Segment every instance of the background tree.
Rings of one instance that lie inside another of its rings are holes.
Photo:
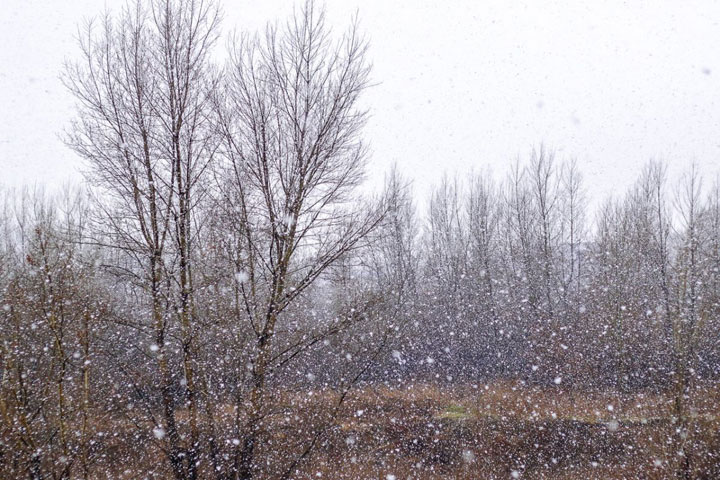
[[[105,309],[102,290],[98,288],[92,252],[80,246],[87,210],[80,197],[69,192],[52,199],[41,192],[24,191],[16,200],[4,204],[14,219],[8,219],[5,232],[3,306],[0,312],[2,344],[1,356],[2,380],[0,387],[0,407],[5,451],[1,452],[0,474],[8,478],[88,478],[93,461],[88,448],[95,434],[90,423],[92,395],[98,386],[90,369],[95,357],[97,329],[94,324]],[[53,208],[52,202],[58,202],[63,207]]]

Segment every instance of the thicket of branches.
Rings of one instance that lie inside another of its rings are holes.
[[[136,450],[163,454],[154,469],[178,479],[288,478],[304,466],[324,431],[331,427],[349,389],[360,381],[407,382],[414,381],[473,382],[502,377],[573,387],[652,388],[673,391],[680,438],[687,418],[685,401],[698,382],[718,375],[720,311],[720,184],[706,185],[693,169],[677,182],[668,182],[663,164],[649,163],[631,190],[588,213],[579,165],[556,161],[550,151],[538,150],[499,183],[489,174],[440,181],[420,214],[402,174],[392,171],[379,198],[363,200],[357,192],[365,172],[366,151],[361,132],[367,115],[356,103],[369,81],[367,45],[354,23],[342,36],[332,36],[321,13],[310,2],[284,25],[270,26],[262,36],[238,36],[223,69],[210,62],[221,16],[214,2],[198,0],[155,0],[146,7],[140,3],[89,27],[81,41],[81,59],[66,68],[65,83],[77,99],[78,113],[66,143],[88,162],[88,188],[51,196],[38,191],[4,192],[0,221],[0,475],[4,478],[100,478],[104,472],[122,469],[112,461]],[[335,405],[308,425],[311,439],[284,444],[285,462],[269,471],[266,429],[304,406],[278,402],[280,392],[299,389],[328,391]]]

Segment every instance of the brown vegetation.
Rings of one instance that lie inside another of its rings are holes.
[[[527,479],[658,479],[673,478],[678,457],[673,452],[672,394],[644,393],[627,394],[608,391],[572,391],[562,388],[529,387],[518,381],[501,381],[488,384],[440,387],[426,383],[394,387],[367,385],[349,395],[335,424],[326,423],[331,408],[337,399],[335,392],[307,390],[277,394],[277,410],[261,433],[260,455],[267,460],[266,471],[282,476],[283,465],[318,431],[322,431],[316,450],[291,478],[304,479],[330,478],[335,479],[434,479],[447,478],[470,479],[518,478]],[[170,478],[165,463],[157,461],[160,450],[136,451],[131,448],[138,432],[135,426],[121,421],[107,422],[103,445],[95,445],[98,460],[95,478]],[[707,386],[698,390],[690,403],[693,421],[689,441],[692,478],[717,478],[720,473],[720,417],[716,408],[720,401],[720,387]],[[230,422],[233,417],[231,406],[219,410]],[[152,435],[149,427],[143,444],[150,443]],[[233,438],[217,438],[231,443]],[[117,459],[132,459],[118,464]]]

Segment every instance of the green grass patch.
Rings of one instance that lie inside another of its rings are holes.
[[[459,405],[449,405],[445,410],[436,417],[442,419],[459,420],[466,420],[471,418],[472,416],[466,407]]]

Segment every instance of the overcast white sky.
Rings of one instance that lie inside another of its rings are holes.
[[[673,177],[694,160],[706,175],[715,177],[720,164],[720,1],[604,1],[368,0],[326,1],[330,21],[340,32],[356,9],[370,41],[374,80],[379,84],[364,97],[373,114],[365,133],[373,151],[371,175],[379,179],[394,161],[414,180],[416,191],[423,193],[446,171],[461,173],[488,167],[502,175],[515,157],[527,157],[532,147],[544,142],[562,158],[576,157],[586,178],[588,192],[594,200],[626,188],[649,158],[667,159]],[[78,181],[80,162],[58,139],[72,113],[72,102],[58,78],[64,59],[77,56],[76,28],[83,19],[123,5],[125,0],[3,0],[0,12],[0,184],[44,183],[56,186],[68,181]],[[224,28],[256,29],[269,20],[287,17],[296,2],[288,0],[226,0]]]

